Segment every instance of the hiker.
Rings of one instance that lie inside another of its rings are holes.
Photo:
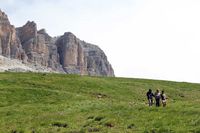
[[[153,104],[153,100],[154,94],[153,94],[151,89],[149,89],[149,90],[146,95],[147,95],[147,99],[148,99],[149,106],[152,106]]]
[[[163,107],[166,107],[166,100],[167,98],[165,92],[164,94],[164,90],[162,90],[161,97]]]
[[[155,96],[156,106],[157,107],[161,106],[160,105],[160,101],[161,95],[159,90],[157,89],[154,96]]]

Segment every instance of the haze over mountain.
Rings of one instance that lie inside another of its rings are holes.
[[[21,67],[18,65],[15,69],[15,67],[10,70],[21,71],[38,71],[55,72],[73,74],[89,75],[102,76],[114,76],[114,72],[112,67],[108,61],[106,56],[104,52],[97,46],[92,44],[87,43],[78,39],[72,32],[67,32],[60,36],[52,37],[46,33],[45,29],[37,30],[37,24],[33,21],[29,21],[21,27],[16,28],[12,25],[10,23],[6,14],[0,10],[0,55],[4,56],[4,61],[1,60],[1,64],[5,64],[5,62],[8,62],[8,59],[16,59],[24,65],[28,67],[31,66],[31,69],[23,69],[26,67]],[[5,68],[1,70],[7,70]]]

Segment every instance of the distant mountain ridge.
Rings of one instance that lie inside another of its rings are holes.
[[[97,76],[114,76],[114,71],[110,63],[109,63],[105,54],[98,46],[84,42],[79,39],[73,34],[69,32],[64,33],[64,35],[57,37],[52,37],[43,29],[37,31],[37,24],[34,22],[28,21],[24,26],[16,28],[10,24],[9,20],[6,14],[0,10],[0,54],[6,58],[16,59],[22,62],[23,65],[31,64],[33,66],[45,68],[48,71],[63,73],[72,74],[88,75]]]

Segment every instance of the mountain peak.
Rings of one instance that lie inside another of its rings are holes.
[[[6,24],[10,25],[10,23],[6,14],[2,11],[1,10],[0,8],[0,24]]]
[[[7,16],[0,8],[0,17],[7,17]]]
[[[44,29],[40,29],[38,32],[38,33],[43,34],[47,34],[46,30],[43,28]]]
[[[65,32],[64,35],[53,38],[49,36],[45,29],[40,29],[42,30],[37,31],[37,24],[33,21],[27,21],[27,23],[21,27],[15,29],[15,27],[10,24],[6,14],[0,10],[0,55],[10,58],[18,59],[19,60],[26,64],[31,64],[37,68],[35,69],[41,69],[40,65],[45,68],[49,68],[57,72],[71,74],[91,75],[98,76],[114,76],[114,72],[110,64],[107,59],[105,54],[98,46],[87,43],[79,39],[71,32]]]
[[[33,21],[27,21],[27,22],[24,26],[35,28],[37,28],[37,24]]]

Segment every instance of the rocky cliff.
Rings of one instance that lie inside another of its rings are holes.
[[[16,28],[12,25],[10,23],[6,14],[0,10],[0,55],[1,55],[7,58],[16,59],[20,61],[25,65],[28,64],[36,67],[40,67],[57,72],[71,74],[91,75],[98,76],[114,76],[114,72],[112,67],[108,61],[105,54],[98,46],[84,42],[79,39],[73,34],[69,32],[64,33],[64,35],[57,37],[52,37],[43,29],[38,31],[36,23],[28,21],[24,26]]]

